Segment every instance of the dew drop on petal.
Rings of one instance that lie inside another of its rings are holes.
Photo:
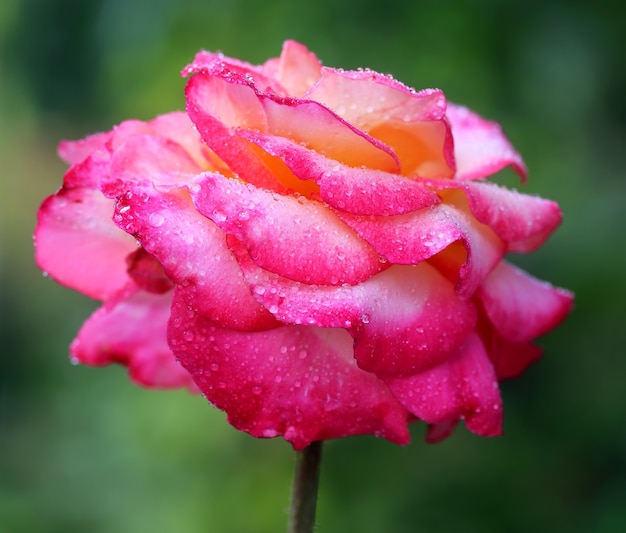
[[[160,213],[151,213],[149,216],[149,223],[154,227],[158,227],[162,226],[165,220],[165,217]]]

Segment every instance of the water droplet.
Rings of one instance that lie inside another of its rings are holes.
[[[298,356],[300,359],[304,359],[306,358],[308,354],[306,350],[303,349],[299,351]]]
[[[193,341],[193,340],[195,337],[195,335],[193,331],[189,330],[185,330],[183,333],[183,338],[187,341]]]
[[[222,212],[218,210],[214,210],[213,213],[213,220],[217,223],[223,222],[227,219],[226,215]]]
[[[252,393],[255,395],[259,395],[262,393],[262,389],[261,387],[257,385],[252,388]]]

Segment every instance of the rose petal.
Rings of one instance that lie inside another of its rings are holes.
[[[441,204],[401,215],[384,217],[376,216],[365,217],[337,211],[339,218],[349,226],[392,264],[417,264],[428,259],[457,284],[456,291],[463,298],[469,298],[502,257],[504,253],[504,243],[497,238],[489,228],[479,224],[463,210],[452,205]],[[455,242],[462,243],[462,249],[453,246]]]
[[[408,444],[407,414],[380,380],[358,368],[352,356],[352,340],[348,334],[340,330],[293,326],[253,333],[237,332],[217,327],[199,315],[192,313],[184,303],[175,299],[169,329],[170,344],[182,364],[193,376],[199,388],[210,402],[227,413],[229,421],[233,426],[256,437],[275,437],[281,435],[299,450],[314,441],[360,434],[375,434],[399,444]]]
[[[253,297],[238,265],[228,248],[223,234],[218,227],[195,210],[185,190],[156,190],[149,184],[136,183],[126,194],[120,197],[116,206],[115,220],[120,227],[124,228],[140,241],[144,249],[158,259],[168,277],[181,288],[180,293],[187,303],[212,320],[232,329],[256,330],[275,326],[275,319]]]
[[[193,62],[185,67],[181,73],[184,78],[196,74],[224,79],[232,84],[244,85],[257,88],[261,92],[271,92],[284,95],[286,91],[274,77],[274,68],[254,65],[247,62],[225,56],[220,53],[213,53],[201,50],[195,57]]]
[[[97,188],[101,178],[108,173],[104,165],[109,163],[111,153],[117,150],[124,141],[134,135],[156,135],[161,137],[161,141],[166,145],[168,139],[180,145],[199,167],[205,167],[209,155],[192,123],[185,113],[175,112],[159,116],[148,123],[135,120],[126,121],[115,127],[110,132],[96,134],[79,141],[62,141],[59,146],[59,155],[68,162],[75,163],[65,176],[64,185],[68,187],[86,186]]]
[[[504,134],[499,124],[484,119],[463,106],[448,104],[446,115],[450,123],[454,140],[454,151],[456,162],[456,171],[455,180],[471,180],[480,179],[492,175],[510,165],[525,180],[527,172],[521,156],[517,153]]]
[[[391,147],[400,160],[402,174],[433,178],[452,177],[454,170],[453,145],[449,126],[444,119],[446,107],[445,97],[441,91],[430,89],[418,92],[387,76],[371,71],[344,71],[323,67],[320,81],[305,96],[326,105],[348,122]]]
[[[367,215],[385,215],[400,214],[439,203],[439,197],[421,182],[390,173],[370,169],[350,167],[329,159],[290,140],[275,136],[254,132],[240,132],[243,136],[273,156],[280,157],[296,176],[302,180],[312,180],[318,184],[320,197],[331,206],[356,214]]]
[[[178,144],[168,139],[151,135],[136,135],[130,137],[123,142],[112,155],[108,175],[101,181],[101,188],[104,194],[110,197],[114,197],[126,190],[136,181],[142,182],[147,181],[151,182],[154,186],[183,184],[191,177],[198,174],[201,170],[185,150]]]
[[[402,378],[390,378],[385,381],[399,400],[411,413],[430,424],[439,424],[464,419],[467,427],[470,431],[483,436],[495,436],[501,434],[502,416],[502,404],[495,371],[478,336],[473,333],[455,355],[436,367],[413,376]]]
[[[162,265],[158,261],[155,257],[146,252],[144,248],[139,248],[133,253],[129,254],[126,259],[128,274],[137,285],[140,288],[150,293],[160,294],[168,292],[174,288],[174,285],[166,275]]]
[[[518,376],[523,372],[532,364],[541,358],[543,352],[542,348],[529,342],[514,343],[507,340],[492,330],[485,343],[499,381],[514,378]]]
[[[271,170],[249,142],[234,133],[232,127],[245,125],[263,130],[267,129],[263,112],[252,89],[246,85],[232,84],[218,78],[201,74],[197,74],[188,81],[186,87],[187,111],[203,140],[234,172],[239,174],[248,182],[272,190],[282,190],[282,187]]]
[[[443,440],[452,434],[458,423],[458,420],[450,420],[452,421],[447,421],[437,424],[429,424],[427,429],[427,433],[425,439],[428,443],[433,444],[439,442]]]
[[[336,285],[344,283],[355,284],[381,270],[378,254],[348,228],[329,210],[320,202],[280,195],[253,187],[217,174],[206,173],[197,186],[191,189],[193,200],[198,211],[212,220],[226,233],[234,235],[244,243],[252,258],[259,266],[294,280],[314,284]]]
[[[112,132],[107,132],[103,133],[97,133],[80,140],[76,141],[65,140],[60,143],[58,147],[58,154],[63,160],[70,164],[78,163],[82,161],[94,151],[108,142],[113,134]]]
[[[200,136],[197,130],[187,114],[182,112],[175,112],[162,115],[149,122],[150,126],[156,134],[171,140],[180,145],[196,164],[198,167],[208,170],[207,163],[212,161],[215,165],[215,156],[209,153],[207,147],[203,144]]]
[[[102,177],[107,175],[111,157],[110,152],[105,146],[100,146],[79,162],[72,165],[64,175],[63,184],[64,188],[71,189],[78,188],[99,189],[100,184]]]
[[[265,67],[273,72],[275,77],[291,96],[300,97],[319,80],[321,73],[321,64],[316,55],[308,50],[304,45],[292,40],[287,40],[283,45],[281,56],[278,60],[271,60],[266,63]]]
[[[132,282],[126,271],[126,256],[138,249],[135,240],[116,227],[111,220],[114,207],[113,201],[104,197],[97,191],[84,188],[62,189],[55,195],[48,197],[43,203],[38,213],[38,221],[35,233],[35,247],[37,265],[60,283],[98,300],[106,300],[128,284]]]
[[[239,249],[235,253],[256,298],[283,323],[346,328],[355,338],[354,353],[360,368],[376,374],[404,374],[418,372],[438,364],[463,343],[475,324],[476,314],[473,304],[461,300],[455,295],[452,284],[426,263],[413,267],[394,266],[358,285],[353,286],[327,287],[313,286],[291,281],[259,268]]]
[[[177,362],[167,344],[167,321],[169,317],[171,293],[160,295],[151,295],[144,292],[138,292],[133,296],[116,304],[101,307],[86,321],[70,348],[72,357],[75,362],[98,366],[118,363],[128,366],[130,377],[142,386],[171,388],[184,387],[196,390],[191,377]]]
[[[325,155],[329,158],[350,166],[359,167],[364,166],[368,168],[390,172],[399,172],[400,163],[396,155],[389,146],[356,128],[318,102],[288,98],[279,98],[266,94],[259,97],[265,112],[268,124],[268,133],[287,138]]]
[[[234,170],[243,176],[256,173],[259,169],[250,170],[249,165],[255,163],[245,149],[246,144],[232,137],[232,128],[253,129],[292,139],[348,165],[355,166],[365,165],[371,168],[395,172],[399,167],[399,162],[390,148],[346,122],[318,102],[279,96],[276,90],[252,75],[238,71],[222,60],[213,58],[200,66],[189,67],[183,73],[197,73],[188,82],[186,91],[189,114],[207,144]],[[237,160],[237,153],[246,158],[247,168],[242,162]]]
[[[364,283],[361,306],[364,311],[357,323],[355,338],[355,355],[360,368],[378,375],[404,375],[422,371],[442,362],[463,343],[474,326],[476,317],[473,305],[458,298],[452,284],[426,263],[412,267],[394,266]]]
[[[530,252],[542,245],[549,236],[557,227],[562,219],[561,211],[555,202],[535,196],[531,196],[507,189],[492,183],[482,182],[461,182],[451,180],[447,181],[427,181],[428,185],[441,191],[445,190],[456,189],[462,190],[467,198],[469,208],[477,220],[487,225],[503,240],[507,242],[508,252]]]
[[[476,292],[483,304],[486,314],[498,333],[511,342],[516,343],[531,341],[553,329],[564,320],[571,310],[574,296],[568,291],[554,287],[550,284],[533,277],[503,260],[491,273]]]

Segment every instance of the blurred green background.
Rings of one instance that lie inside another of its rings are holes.
[[[257,63],[278,54],[284,38],[302,40],[329,66],[366,67],[389,73],[414,87],[441,87],[449,97],[501,122],[530,167],[530,180],[523,190],[559,200],[565,215],[564,224],[539,253],[514,259],[537,276],[577,292],[576,310],[565,324],[542,340],[547,356],[518,380],[503,384],[506,436],[495,439],[478,438],[460,428],[451,439],[432,447],[423,443],[423,426],[413,427],[413,444],[403,448],[369,437],[355,437],[327,443],[318,512],[319,532],[626,532],[626,297],[624,236],[626,93],[624,10],[620,2],[516,1],[321,0],[305,3],[265,0],[2,0],[0,7],[0,300],[0,532],[274,532],[284,530],[292,468],[292,450],[283,440],[257,441],[228,427],[222,414],[186,392],[150,392],[131,385],[121,367],[97,369],[70,366],[66,347],[95,304],[43,277],[33,263],[31,238],[37,205],[60,184],[65,167],[55,155],[57,141],[105,129],[126,118],[146,119],[183,106],[183,81],[177,74],[201,47]],[[514,178],[506,171],[501,179],[513,186]]]

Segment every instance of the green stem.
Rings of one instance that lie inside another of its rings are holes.
[[[296,452],[296,459],[294,481],[292,491],[287,533],[313,533],[315,524],[315,516],[319,478],[320,465],[322,452],[322,441],[312,442],[308,447]]]

